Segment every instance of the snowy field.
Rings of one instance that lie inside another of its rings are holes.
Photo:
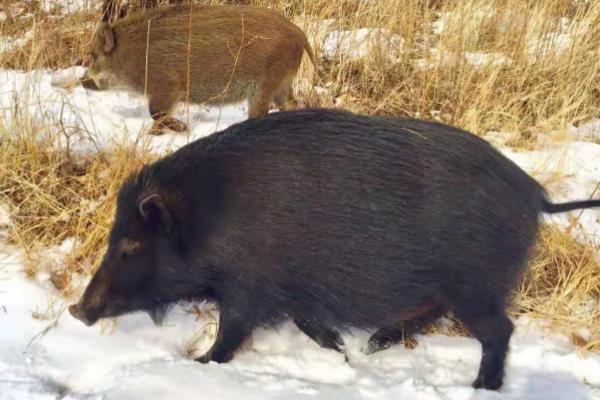
[[[400,346],[367,357],[362,351],[369,333],[359,331],[344,336],[347,346],[348,362],[338,353],[320,348],[289,322],[276,330],[259,330],[231,363],[202,365],[189,360],[188,349],[196,347],[196,356],[210,346],[214,327],[209,308],[200,318],[181,306],[173,310],[162,327],[155,327],[145,314],[135,314],[88,328],[65,312],[67,304],[57,296],[46,275],[31,281],[25,278],[19,249],[8,246],[4,229],[10,225],[6,215],[0,215],[0,399],[300,399],[466,399],[494,399],[585,400],[600,399],[600,353],[579,353],[568,338],[546,332],[539,324],[520,319],[512,339],[505,386],[500,393],[469,388],[476,375],[481,354],[480,346],[475,339],[437,335],[421,336],[419,345],[411,351]],[[125,144],[138,145],[160,154],[246,118],[245,104],[221,108],[181,107],[176,116],[191,125],[191,134],[147,136],[151,121],[144,100],[123,93],[89,92],[80,87],[65,91],[57,86],[80,74],[82,70],[70,70],[57,73],[0,71],[0,118],[9,131],[24,118],[32,125],[50,122],[65,134],[59,145],[82,154]],[[555,201],[591,197],[600,176],[600,146],[589,140],[600,136],[600,124],[591,123],[568,132],[573,140],[545,142],[543,151],[516,151],[503,147],[503,152],[546,185]],[[579,219],[581,237],[596,243],[600,234],[599,211],[586,210]],[[558,223],[567,227],[579,213],[552,217]],[[505,134],[490,134],[488,138],[500,146],[508,140]]]

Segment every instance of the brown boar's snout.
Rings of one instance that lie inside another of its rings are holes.
[[[80,304],[72,304],[74,305],[70,305],[68,309],[70,314],[75,318],[79,320],[85,324],[86,326],[90,326],[94,324],[95,321],[89,318],[88,317],[84,311]]]
[[[83,88],[91,90],[100,90],[100,88],[96,85],[95,81],[91,79],[86,76],[84,76],[84,77],[80,79],[80,82],[83,87]]]

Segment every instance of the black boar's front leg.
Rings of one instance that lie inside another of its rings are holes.
[[[343,353],[343,349],[344,343],[339,334],[339,333],[334,330],[320,324],[314,321],[309,321],[298,318],[294,318],[295,323],[301,331],[323,348],[331,349],[341,353]]]
[[[224,363],[230,361],[233,357],[235,352],[252,332],[254,326],[247,321],[244,321],[239,313],[231,313],[225,310],[220,310],[219,325],[216,339],[212,347],[202,356],[194,360],[205,364],[211,361],[219,363]]]

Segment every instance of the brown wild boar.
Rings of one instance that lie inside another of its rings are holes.
[[[186,124],[168,116],[175,104],[181,100],[211,105],[231,103],[247,99],[250,119],[266,115],[272,102],[281,109],[295,108],[296,102],[292,93],[292,82],[299,68],[304,50],[314,64],[314,57],[306,36],[300,29],[282,16],[270,10],[262,8],[233,6],[176,6],[155,9],[129,15],[111,24],[102,23],[94,34],[91,44],[89,65],[82,81],[84,87],[91,89],[124,89],[147,95],[149,103],[149,111],[155,122],[151,133],[159,133],[165,128],[177,131],[187,130]]]

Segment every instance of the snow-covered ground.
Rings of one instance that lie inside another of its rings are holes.
[[[189,142],[245,119],[247,114],[245,104],[226,106],[219,108],[204,108],[192,105],[187,109],[181,105],[175,115],[190,126],[192,132],[188,134],[153,136],[147,134],[152,124],[147,104],[142,98],[123,92],[95,92],[86,90],[80,86],[69,89],[61,89],[83,75],[84,69],[80,67],[53,73],[38,71],[24,73],[12,71],[0,71],[0,121],[4,121],[9,130],[16,125],[52,125],[61,133],[63,147],[68,137],[70,149],[79,152],[85,152],[111,148],[115,145],[134,145],[143,146],[150,151],[160,153],[178,148]]]
[[[423,400],[446,399],[583,400],[600,399],[600,354],[579,355],[567,338],[547,336],[525,321],[521,321],[512,339],[505,386],[502,392],[476,391],[469,386],[476,374],[480,357],[480,346],[474,339],[436,335],[421,336],[419,345],[411,351],[400,346],[367,357],[362,351],[368,337],[364,331],[345,335],[349,361],[334,351],[321,349],[290,323],[283,324],[278,330],[259,330],[233,361],[224,365],[195,363],[187,357],[187,348],[197,346],[199,354],[210,345],[213,318],[205,317],[198,321],[182,307],[175,309],[162,327],[155,327],[145,313],[121,317],[116,325],[108,324],[88,328],[64,312],[66,304],[53,296],[49,285],[42,281],[28,281],[23,278],[17,250],[3,246],[0,252],[0,399],[7,399],[223,399],[400,399]],[[50,319],[44,320],[31,318],[33,314]]]
[[[88,328],[65,312],[66,303],[57,297],[46,277],[29,280],[24,276],[20,250],[6,244],[6,231],[11,225],[0,207],[0,399],[171,399],[277,399],[489,399],[560,399],[585,400],[600,399],[600,353],[580,354],[566,337],[549,333],[535,324],[524,320],[517,321],[517,330],[512,339],[505,386],[502,392],[475,391],[469,386],[476,376],[481,350],[475,339],[437,335],[421,336],[419,345],[412,351],[399,346],[371,356],[362,354],[369,333],[357,331],[346,335],[348,362],[340,354],[320,348],[288,322],[275,330],[259,330],[231,363],[224,365],[201,365],[190,360],[188,350],[196,348],[197,355],[210,346],[214,325],[208,309],[200,318],[186,311],[190,307],[179,307],[172,311],[163,327],[155,327],[146,315],[140,314],[121,317],[116,324],[107,323]],[[69,137],[69,147],[83,153],[116,145],[141,143],[159,154],[247,118],[244,104],[221,108],[181,107],[176,116],[191,124],[191,134],[168,134],[157,137],[146,135],[151,123],[144,100],[123,93],[89,92],[79,87],[69,91],[58,88],[72,71],[52,74],[47,72],[20,73],[3,70],[0,74],[0,123],[12,131],[16,124],[49,125],[64,133],[62,146]],[[568,132],[576,140],[545,145],[543,151],[517,151],[504,148],[504,153],[546,184],[553,198],[559,201],[589,197],[597,186],[600,173],[600,145],[584,140],[597,134],[596,123]],[[586,210],[579,219],[582,229],[589,233],[585,240],[597,240],[599,211]],[[553,218],[563,225],[573,222],[567,215]]]

